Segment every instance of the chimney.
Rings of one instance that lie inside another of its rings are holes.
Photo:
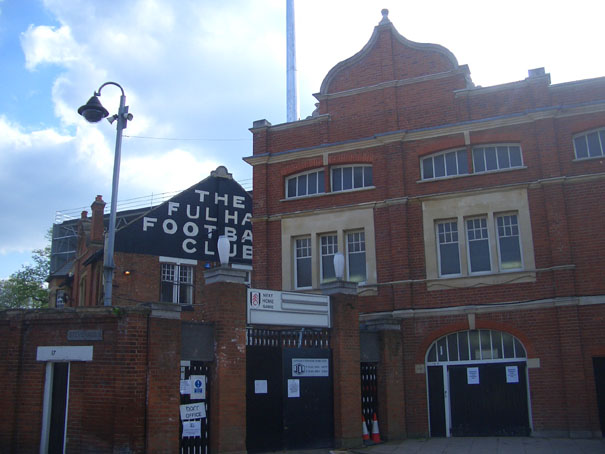
[[[92,214],[92,221],[90,238],[91,242],[104,243],[104,208],[106,204],[103,200],[101,195],[97,195],[94,201],[91,206]]]

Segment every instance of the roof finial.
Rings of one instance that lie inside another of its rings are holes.
[[[389,10],[385,8],[381,10],[381,13],[383,17],[379,24],[379,25],[386,24],[390,23],[390,20],[388,18],[388,16]]]

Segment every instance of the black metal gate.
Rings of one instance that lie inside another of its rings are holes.
[[[362,362],[360,367],[361,377],[361,390],[362,412],[363,419],[367,427],[369,433],[371,433],[373,416],[374,414],[378,414],[377,377],[377,363],[367,362]]]
[[[593,357],[593,366],[595,379],[595,383],[597,398],[597,404],[599,415],[600,424],[602,435],[605,436],[605,357]]]
[[[488,364],[448,366],[450,389],[451,421],[451,432],[453,436],[528,436],[530,432],[528,408],[526,373],[526,363],[488,363]],[[507,366],[514,368],[514,380],[507,379]],[[476,380],[470,380],[470,376],[474,376]],[[474,369],[470,375],[468,369]]]
[[[209,450],[209,425],[210,367],[208,363],[197,361],[181,361],[181,382],[188,392],[183,393],[183,388],[181,391],[180,405],[200,404],[199,408],[203,408],[202,417],[196,417],[189,419],[188,415],[184,421],[181,417],[179,434],[180,442],[180,447],[179,452],[182,454],[208,454]],[[195,426],[194,430],[183,435],[184,430],[190,430],[191,425]],[[199,436],[193,434],[197,429],[199,423]],[[199,391],[201,389],[205,390],[203,394],[195,391]],[[191,432],[191,436],[186,435]],[[194,384],[191,382],[193,377]]]
[[[428,377],[429,399],[430,433],[431,437],[446,437],[446,429],[445,396],[443,370],[443,366],[428,366],[427,369]]]
[[[247,436],[246,443],[248,452],[276,451],[286,449],[304,449],[329,448],[333,446],[333,399],[332,364],[328,330],[304,329],[274,330],[247,328]]]

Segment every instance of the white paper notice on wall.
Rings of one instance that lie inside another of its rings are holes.
[[[205,404],[202,402],[198,403],[183,404],[179,406],[180,410],[180,416],[183,421],[198,419],[206,418],[206,411]]]
[[[203,375],[191,375],[189,379],[191,388],[190,391],[190,399],[206,399],[206,377]]]
[[[180,383],[180,394],[187,395],[189,395],[191,392],[191,383],[189,379],[185,380],[181,380]]]
[[[300,397],[300,383],[299,379],[288,379],[288,398],[296,398]]]
[[[189,437],[201,437],[201,421],[183,421],[183,425],[182,438]]]
[[[267,380],[255,380],[254,384],[255,386],[255,394],[267,394],[268,391]]]
[[[506,379],[507,383],[519,383],[519,381],[518,366],[506,366]]]
[[[467,368],[467,384],[472,385],[476,384],[480,384],[479,369],[478,367],[471,367]]]

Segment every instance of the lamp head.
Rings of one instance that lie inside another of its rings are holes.
[[[344,279],[344,262],[345,262],[343,253],[338,252],[334,254],[333,260],[335,272],[335,276],[339,281]]]
[[[230,243],[228,237],[224,235],[218,237],[217,246],[219,257],[220,263],[224,266],[229,264]]]
[[[93,123],[99,122],[103,118],[107,117],[109,113],[102,105],[98,99],[97,95],[92,96],[86,104],[82,106],[78,109],[78,113],[84,117],[88,122]]]

